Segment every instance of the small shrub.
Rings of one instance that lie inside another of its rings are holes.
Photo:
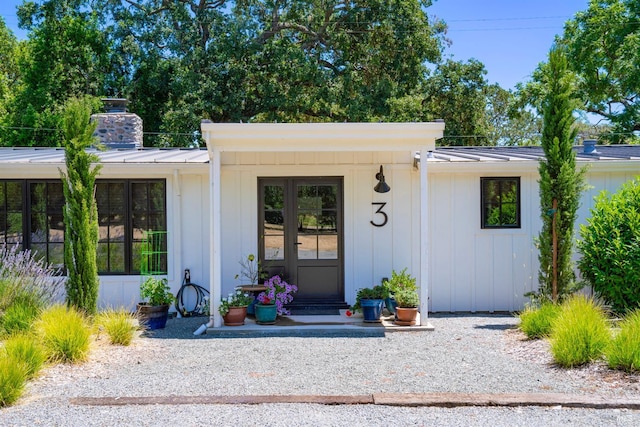
[[[620,330],[614,338],[605,353],[609,367],[616,369],[622,369],[626,371],[640,371],[640,308],[627,315],[620,323]]]
[[[32,302],[22,300],[20,301],[16,301],[6,309],[0,318],[0,331],[3,335],[7,336],[28,331],[31,327],[38,314],[39,310],[38,306]]]
[[[4,349],[7,356],[16,360],[24,363],[26,370],[25,372],[27,380],[33,378],[41,369],[45,361],[46,357],[42,346],[33,335],[18,334],[7,339],[4,344]]]
[[[603,192],[598,195],[591,211],[591,217],[587,219],[587,224],[580,227],[581,240],[577,244],[582,256],[578,262],[578,266],[586,282],[590,284],[598,295],[618,313],[624,313],[640,307],[640,246],[638,242],[640,238],[640,177],[622,185],[620,189],[614,194]]]
[[[90,343],[90,328],[84,316],[75,309],[66,307],[59,305],[55,305],[44,311],[36,323],[36,329],[42,340],[48,359],[53,361],[68,362],[84,361],[88,355]]]
[[[110,343],[112,344],[128,346],[132,340],[136,329],[135,320],[135,316],[123,309],[115,310],[110,309],[106,311],[102,312],[97,315],[94,323],[100,330],[104,329],[109,337]]]
[[[546,303],[537,308],[527,307],[519,316],[520,320],[519,329],[530,339],[539,339],[550,335],[553,322],[557,317],[561,310],[561,306],[553,303]]]
[[[27,369],[25,363],[8,356],[5,353],[0,356],[0,407],[11,405],[21,396],[25,386],[27,377],[26,373]]]
[[[553,323],[550,337],[551,345],[551,352],[555,362],[564,367],[572,367],[584,364],[601,357],[610,340],[610,329],[604,312],[601,306],[597,305],[591,298],[587,298],[581,295],[577,295],[570,298],[563,303],[561,312]]]

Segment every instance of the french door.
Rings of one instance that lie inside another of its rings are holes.
[[[259,180],[259,217],[260,259],[271,274],[281,273],[289,282],[298,285],[298,291],[295,297],[296,301],[321,302],[344,301],[343,270],[343,237],[342,178],[311,178],[265,178]]]

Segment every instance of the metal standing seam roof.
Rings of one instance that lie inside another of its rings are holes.
[[[93,150],[88,151],[97,155],[101,163],[108,164],[126,163],[137,164],[182,164],[186,163],[197,164],[209,163],[207,148],[142,148],[140,149],[113,149],[105,151]],[[65,160],[64,148],[59,147],[54,148],[48,147],[44,148],[22,147],[11,147],[9,148],[0,148],[0,164],[64,164]]]
[[[537,161],[545,156],[540,146],[503,147],[473,146],[458,146],[456,147],[437,147],[428,158],[429,162],[445,163],[450,162],[504,162]],[[105,151],[90,150],[99,157],[101,163],[110,164],[124,163],[139,164],[205,164],[209,162],[208,151],[204,148],[149,148],[127,149],[113,149]],[[0,164],[63,164],[65,160],[63,148],[58,147],[54,148],[48,147],[39,148],[29,147],[9,147],[0,149]],[[578,161],[610,161],[631,160],[640,161],[640,145],[600,145],[596,147],[596,153],[588,154],[583,153],[583,146],[574,147]]]
[[[545,157],[542,147],[536,146],[503,147],[487,146],[460,146],[458,147],[438,147],[433,151],[428,159],[429,162],[502,162],[537,161]],[[635,160],[640,161],[640,145],[597,145],[595,153],[587,154],[583,152],[584,146],[576,146],[573,148],[578,162],[585,161],[606,161]]]

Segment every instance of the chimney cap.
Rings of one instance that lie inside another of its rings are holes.
[[[104,103],[105,112],[110,113],[118,113],[127,112],[127,108],[128,100],[125,98],[103,98],[100,100]]]

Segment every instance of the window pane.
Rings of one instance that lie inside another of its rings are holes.
[[[40,244],[31,244],[31,251],[35,259],[39,260],[42,259],[46,259],[47,252],[46,249],[46,244],[42,244],[38,243]]]
[[[131,197],[132,201],[132,212],[146,211],[148,207],[147,198],[147,187],[145,183],[132,183],[131,185],[132,193]]]
[[[45,183],[32,183],[30,187],[30,207],[33,212],[46,212],[46,202]]]
[[[109,187],[109,213],[113,215],[115,214],[119,214],[121,215],[125,213],[125,182],[121,183],[110,183],[108,189]]]
[[[60,267],[64,266],[64,243],[49,243],[49,254],[48,262],[56,266],[56,267]]]
[[[507,228],[520,228],[519,201],[520,182],[519,178],[481,178],[482,208],[482,227]]]
[[[40,213],[32,212],[31,219],[31,225],[30,223],[31,233],[30,238],[32,243],[37,243],[46,242],[47,232],[47,217],[46,213]]]
[[[64,242],[64,230],[65,228],[63,219],[63,215],[61,213],[59,214],[49,215],[49,242]]]
[[[54,213],[61,212],[65,202],[62,186],[62,184],[54,183],[48,183],[47,188],[47,210]]]
[[[157,212],[163,212],[165,209],[165,189],[164,182],[149,182],[150,206],[150,210]]]
[[[10,211],[18,211],[22,212],[23,208],[23,198],[22,187],[21,183],[17,182],[6,182],[6,191],[7,209]]]
[[[6,239],[7,243],[23,243],[23,217],[22,212],[11,212],[7,214],[6,231]]]

